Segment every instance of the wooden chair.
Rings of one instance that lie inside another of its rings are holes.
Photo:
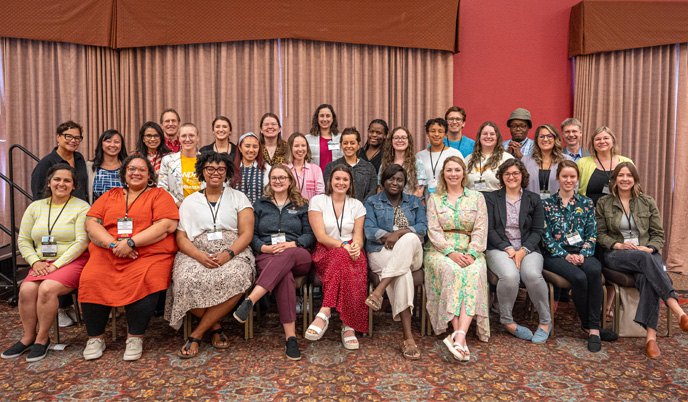
[[[80,311],[78,300],[78,290],[73,290],[75,291],[71,292],[72,298],[77,320],[76,324],[81,326],[82,322]],[[55,342],[57,344],[61,343],[60,342],[60,336],[58,318],[57,313],[53,322]]]
[[[412,273],[414,286],[416,293],[420,287],[421,295],[421,306],[415,306],[420,308],[421,322],[421,336],[429,335],[431,334],[430,321],[427,315],[427,299],[426,290],[424,284],[424,272],[422,267]],[[378,275],[369,270],[368,271],[368,292],[369,294],[380,284],[380,279]],[[373,329],[373,311],[369,306],[368,335],[372,337]]]

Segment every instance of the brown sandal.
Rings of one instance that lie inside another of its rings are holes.
[[[365,304],[370,307],[373,311],[380,311],[382,302],[383,298],[379,296],[374,293],[371,293],[367,298],[365,301]]]
[[[402,354],[404,358],[411,360],[416,360],[420,359],[420,351],[414,340],[415,339],[408,339],[403,341],[402,348]]]

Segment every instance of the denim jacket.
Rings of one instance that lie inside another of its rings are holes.
[[[366,215],[364,229],[367,240],[365,248],[367,252],[374,252],[379,251],[383,248],[383,244],[380,240],[384,235],[393,232],[394,216],[394,209],[384,191],[369,198],[365,203],[366,211]],[[422,237],[426,236],[427,228],[427,224],[426,209],[419,198],[413,195],[406,194],[402,194],[402,199],[401,208],[409,223],[408,229]]]

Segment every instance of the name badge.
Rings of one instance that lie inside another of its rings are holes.
[[[222,231],[220,230],[209,230],[206,232],[207,236],[207,240],[210,241],[222,240]]]
[[[480,180],[475,181],[475,190],[480,191],[487,191],[487,184],[485,180],[480,179]]]
[[[328,142],[328,150],[332,151],[335,150],[339,150],[340,148],[340,144],[335,142],[331,140],[329,141]]]
[[[639,239],[637,235],[631,234],[629,235],[624,235],[624,243],[626,242],[630,242],[637,246],[639,246]]]
[[[54,236],[42,236],[41,243],[41,250],[43,257],[57,257],[57,243],[54,238]]]
[[[429,178],[428,181],[427,185],[428,187],[428,192],[431,193],[431,194],[435,192],[435,188],[437,187],[437,180],[434,178]]]
[[[399,230],[399,226],[395,225],[393,227],[393,232]]]
[[[546,199],[550,197],[550,192],[547,190],[543,190],[540,192],[540,196],[541,200],[542,200]]]
[[[272,245],[277,245],[275,244],[286,242],[286,234],[284,233],[276,233],[278,234],[273,234],[271,235],[271,239]]]
[[[580,232],[575,231],[577,232],[570,233],[566,235],[566,239],[568,244],[572,246],[582,242],[582,239],[579,233]]]
[[[117,223],[118,235],[122,236],[127,235],[123,237],[130,237],[130,236],[133,232],[133,220],[130,218],[118,218]]]
[[[609,185],[607,184],[605,184],[602,191],[603,194],[610,194]]]

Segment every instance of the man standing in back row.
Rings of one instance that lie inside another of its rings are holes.
[[[578,120],[574,118],[568,118],[561,123],[561,127],[562,137],[566,145],[563,150],[564,154],[569,156],[576,162],[583,157],[590,156],[590,153],[584,150],[581,145],[582,133],[582,123]]]
[[[448,129],[447,134],[444,140],[445,145],[455,149],[459,150],[464,158],[468,157],[473,151],[475,141],[463,135],[462,130],[466,121],[466,112],[463,108],[456,106],[451,106],[445,114],[445,119],[448,124]]]
[[[511,114],[507,124],[510,130],[511,136],[511,140],[507,140],[502,143],[506,151],[515,157],[521,159],[525,155],[533,154],[534,141],[528,138],[527,137],[528,132],[532,127],[531,115],[529,111],[523,108],[516,108]]]
[[[163,111],[160,118],[160,123],[164,132],[166,145],[174,152],[179,152],[180,146],[178,135],[180,124],[180,117],[175,109],[170,108]]]

